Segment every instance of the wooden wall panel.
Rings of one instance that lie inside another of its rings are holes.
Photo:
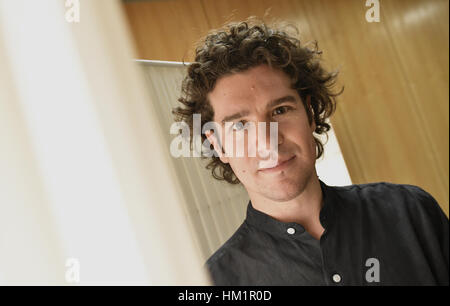
[[[435,175],[437,181],[442,184],[433,186],[429,181],[429,189],[433,188],[435,192],[441,192],[448,198],[449,178],[448,174],[449,164],[449,105],[448,101],[449,93],[449,59],[448,55],[449,45],[449,1],[421,1],[417,0],[409,1],[390,1],[386,3],[386,19],[393,20],[387,24],[394,51],[397,56],[402,73],[402,78],[406,88],[407,98],[404,106],[412,109],[414,118],[418,124],[414,134],[419,134],[423,142],[415,148],[411,148],[410,155],[415,155],[418,150],[427,155],[427,162],[423,167]],[[425,178],[420,178],[426,185]]]
[[[125,3],[125,11],[128,18],[131,29],[136,41],[139,56],[143,59],[178,61],[190,61],[193,57],[193,43],[199,39],[209,30],[209,26],[206,21],[202,4],[200,0],[184,0],[182,1],[170,0],[164,1],[134,1]]]
[[[293,22],[299,27],[301,41],[316,39],[323,54],[324,65],[329,69],[340,68],[339,85],[345,85],[345,92],[339,97],[337,111],[332,120],[348,169],[354,183],[385,181],[418,185],[433,194],[448,215],[449,191],[449,102],[448,77],[449,29],[449,2],[445,0],[380,0],[381,19],[379,23],[368,23],[365,18],[367,8],[363,0],[196,0],[132,2],[124,5],[142,57],[149,59],[179,60],[187,54],[192,58],[193,45],[207,30],[221,26],[224,22],[241,20],[251,15],[262,17],[268,10],[267,21],[282,20]],[[157,15],[174,17],[154,19]]]

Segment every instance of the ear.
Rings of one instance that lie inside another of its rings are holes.
[[[205,131],[205,135],[210,143],[213,145],[215,151],[217,152],[218,156],[223,163],[229,163],[229,158],[225,156],[225,153],[222,147],[220,146],[215,134],[210,130],[206,130],[208,131]]]

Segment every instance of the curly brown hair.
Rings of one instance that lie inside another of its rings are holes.
[[[319,134],[325,134],[330,130],[330,126],[326,121],[336,109],[335,97],[342,93],[343,89],[335,94],[332,90],[336,82],[337,71],[331,72],[325,71],[320,64],[320,53],[317,41],[312,42],[312,47],[301,45],[300,40],[290,35],[280,27],[274,28],[252,16],[244,21],[226,24],[222,29],[210,31],[195,50],[195,61],[188,66],[187,73],[182,83],[182,93],[178,101],[184,105],[173,109],[176,121],[184,121],[189,125],[191,133],[191,148],[192,146],[193,114],[201,114],[201,125],[209,121],[213,121],[214,111],[207,97],[208,93],[212,91],[218,79],[224,76],[244,71],[250,68],[263,64],[282,70],[292,79],[292,88],[297,91],[304,105],[310,125],[313,119],[316,125],[314,133]],[[235,175],[230,165],[222,162],[218,156],[213,155],[206,168],[211,169],[213,177],[220,180],[224,180],[232,184],[236,184],[240,181]],[[323,143],[314,135],[316,146],[316,159],[323,155]],[[305,104],[309,95],[311,105]],[[202,144],[207,137],[202,134]]]

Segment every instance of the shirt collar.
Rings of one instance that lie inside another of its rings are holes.
[[[301,234],[305,232],[305,229],[302,225],[295,222],[285,222],[279,221],[268,215],[254,208],[250,200],[247,207],[247,213],[245,221],[246,222],[260,230],[267,232],[272,235],[285,237],[287,234],[292,233]],[[328,232],[332,225],[334,211],[332,187],[328,186],[319,179],[323,197],[323,205],[319,217],[322,225]]]

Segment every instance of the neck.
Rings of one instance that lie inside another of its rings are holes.
[[[284,222],[294,222],[303,226],[311,235],[317,239],[320,237],[324,230],[320,222],[319,217],[323,202],[322,192],[319,180],[317,176],[313,175],[299,195],[288,201],[281,202],[262,197],[258,194],[249,194],[253,207],[277,220]]]

